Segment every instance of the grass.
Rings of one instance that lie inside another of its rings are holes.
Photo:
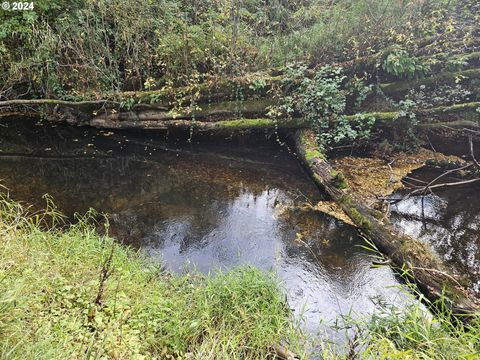
[[[363,341],[365,348],[363,356],[367,358],[384,359],[480,359],[480,325],[478,317],[468,324],[464,324],[453,319],[446,309],[435,317],[433,317],[418,305],[411,305],[406,310],[400,311],[394,307],[384,306],[380,314],[374,316],[367,322],[358,324],[359,334],[363,333],[365,337]]]
[[[329,344],[321,345],[322,353],[322,359],[333,360],[371,359],[380,360],[455,360],[460,359],[469,360],[480,359],[480,326],[478,319],[467,325],[456,322],[449,317],[444,316],[434,317],[423,308],[414,303],[403,310],[383,304],[378,304],[378,312],[368,319],[360,320],[346,319],[344,330],[348,333],[350,340],[345,350]]]
[[[191,274],[179,276],[166,273],[136,252],[116,244],[111,238],[99,235],[92,224],[94,213],[79,218],[75,225],[51,226],[52,219],[60,220],[59,215],[50,207],[46,214],[27,215],[20,205],[4,197],[0,204],[0,359],[68,359],[72,358],[113,359],[184,358],[219,359],[260,359],[269,357],[271,346],[289,340],[297,340],[298,333],[292,326],[291,317],[274,277],[250,267],[243,267],[224,274],[209,276]]]
[[[343,359],[480,359],[480,317],[475,317],[467,324],[455,320],[445,308],[434,317],[416,302],[401,310],[380,302],[375,315],[364,319],[344,319],[344,328],[350,340],[345,346],[331,346],[323,339],[314,340],[321,354],[308,354],[302,350],[305,340],[287,308],[275,277],[250,267],[243,267],[211,276],[195,274],[175,275],[167,273],[137,252],[115,243],[112,239],[97,232],[93,212],[77,218],[75,225],[64,225],[61,216],[50,203],[45,212],[28,214],[22,206],[0,194],[0,359],[273,359],[271,347],[277,344],[290,344],[289,348],[304,358]]]

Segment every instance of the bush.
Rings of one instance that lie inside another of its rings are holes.
[[[422,77],[428,74],[430,70],[429,64],[425,64],[419,61],[416,57],[410,56],[406,50],[400,47],[395,47],[395,49],[388,54],[386,58],[382,64],[382,69],[387,73],[395,76],[399,78],[403,78],[412,79],[416,77]]]
[[[282,103],[277,116],[299,116],[304,118],[310,123],[317,134],[318,144],[322,150],[342,142],[368,138],[375,119],[360,114],[350,121],[345,115],[347,95],[360,97],[357,102],[364,98],[364,90],[358,91],[358,86],[347,86],[347,80],[340,67],[324,66],[319,69],[311,79],[306,73],[307,66],[303,64],[289,65],[286,70],[286,75],[283,81],[284,85],[284,90],[281,96]]]

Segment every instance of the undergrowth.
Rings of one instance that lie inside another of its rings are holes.
[[[95,213],[79,217],[75,225],[61,225],[61,216],[51,207],[46,213],[27,215],[20,205],[4,197],[0,201],[0,359],[70,359],[77,358],[100,359],[184,358],[213,359],[253,359],[266,358],[271,352],[271,347],[285,341],[298,341],[298,334],[291,323],[290,314],[273,276],[250,267],[241,267],[230,272],[206,276],[196,274],[172,275],[163,271],[136,252],[117,244],[107,236],[99,235],[92,224]]]
[[[0,359],[259,359],[274,358],[271,346],[283,344],[303,358],[346,359],[478,359],[480,355],[480,322],[478,316],[468,323],[455,320],[445,307],[433,316],[415,300],[402,310],[379,301],[375,315],[362,319],[343,318],[344,329],[350,340],[343,346],[333,346],[324,339],[316,339],[315,353],[311,354],[302,347],[306,342],[287,307],[274,277],[251,267],[242,267],[229,272],[206,276],[197,274],[171,275],[137,252],[116,243],[108,236],[99,235],[95,221],[99,216],[92,211],[84,216],[78,216],[74,225],[66,224],[49,199],[47,211],[31,213],[5,195],[0,195]]]

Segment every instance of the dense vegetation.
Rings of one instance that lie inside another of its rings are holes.
[[[140,0],[118,1],[90,0],[60,1],[37,0],[33,11],[15,12],[0,11],[0,52],[2,61],[0,65],[0,98],[55,96],[66,98],[89,91],[111,91],[153,89],[202,81],[214,77],[237,76],[256,71],[271,71],[296,61],[306,62],[310,66],[346,61],[372,55],[393,44],[398,44],[386,59],[383,70],[399,75],[413,76],[427,71],[428,67],[409,57],[406,48],[414,48],[416,40],[439,34],[460,32],[465,36],[469,29],[457,29],[451,11],[455,11],[456,1],[429,0],[411,1],[381,0],[300,0],[296,1],[274,0],[197,0],[193,1],[173,0]]]

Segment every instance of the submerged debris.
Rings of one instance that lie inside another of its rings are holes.
[[[403,188],[402,180],[411,172],[425,165],[428,160],[455,162],[464,162],[461,158],[454,156],[448,156],[444,154],[421,148],[417,153],[398,153],[394,158],[388,159],[373,156],[369,157],[346,156],[337,158],[331,161],[332,164],[338,171],[343,173],[350,188],[370,206],[378,206],[380,200],[390,195],[397,190]]]
[[[335,201],[320,201],[313,205],[307,203],[302,206],[302,210],[311,211],[318,211],[326,214],[334,218],[352,226],[356,226],[355,225],[350,218]]]

